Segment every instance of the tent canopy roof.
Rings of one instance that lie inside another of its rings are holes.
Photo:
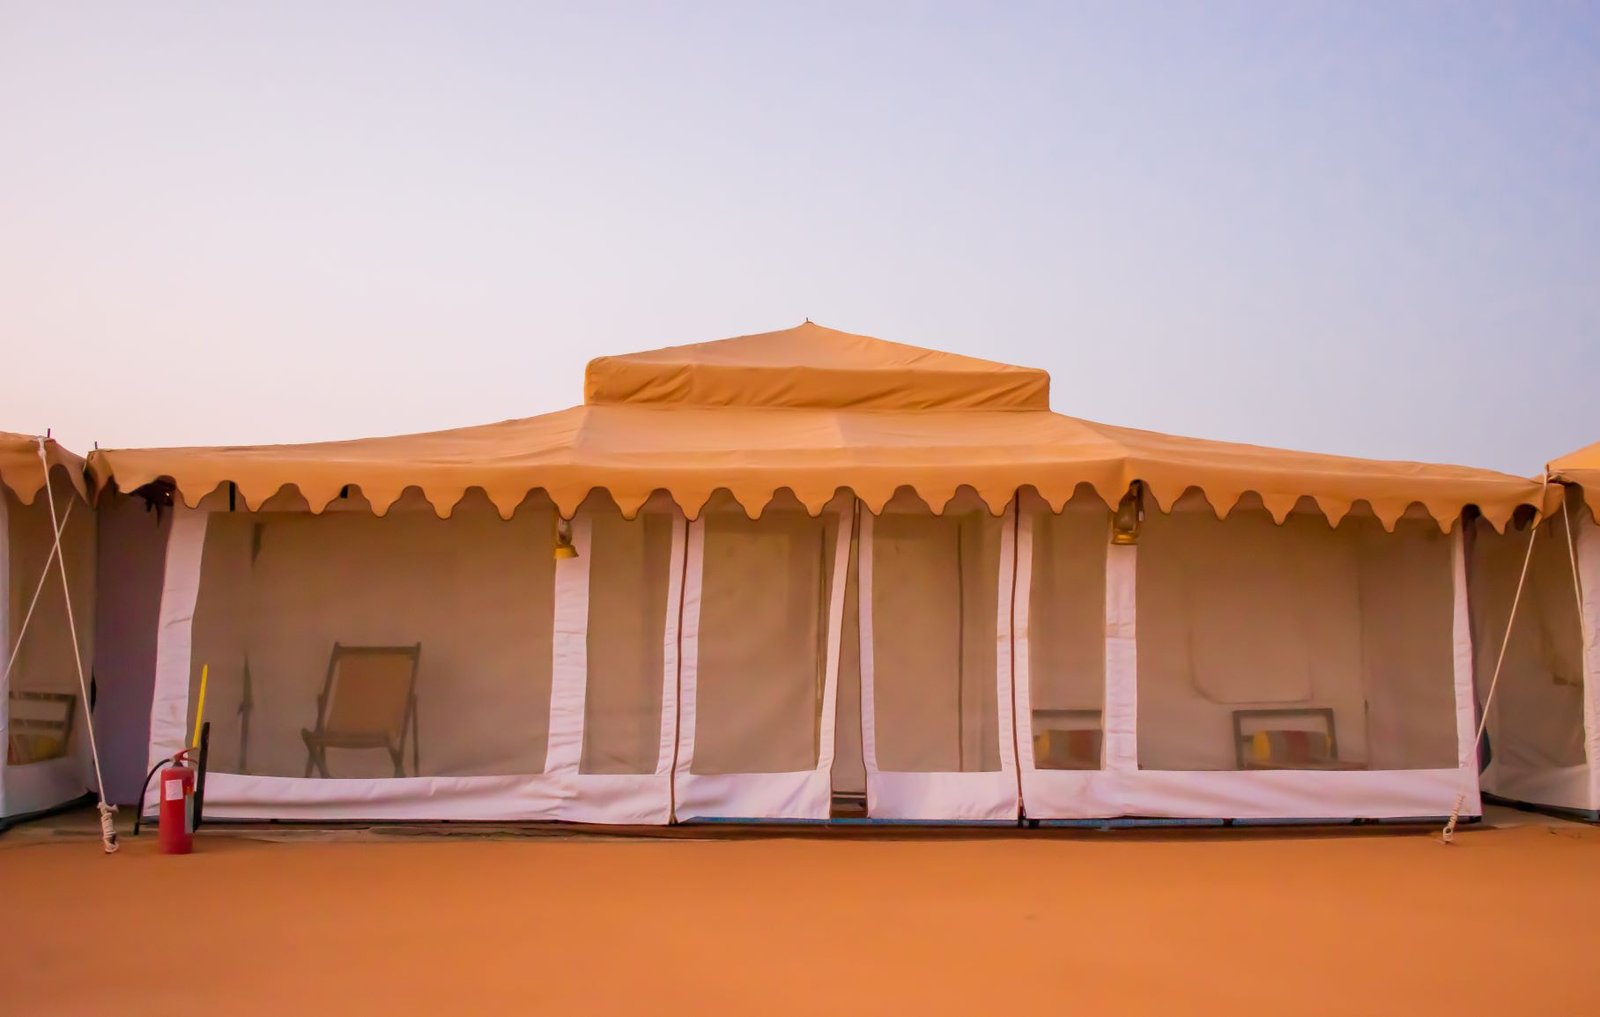
[[[39,437],[0,431],[0,483],[11,490],[23,504],[31,504],[44,486],[46,475],[39,456]],[[62,468],[79,494],[87,500],[87,490],[84,478],[84,460],[61,446],[51,438],[43,438],[49,466]]]
[[[1279,520],[1308,497],[1335,523],[1362,501],[1389,527],[1415,503],[1448,529],[1470,503],[1501,528],[1520,504],[1540,505],[1538,482],[1478,469],[1353,459],[1186,438],[1093,423],[1048,411],[1048,374],[839,332],[807,322],[790,330],[596,360],[587,368],[585,405],[530,418],[424,434],[297,445],[97,451],[89,457],[96,480],[130,490],[165,477],[190,505],[229,481],[252,509],[290,484],[319,512],[351,484],[382,514],[411,486],[445,515],[473,488],[480,488],[507,517],[532,490],[543,490],[566,515],[601,488],[630,516],[656,491],[665,491],[692,517],[723,488],[753,515],[786,488],[814,513],[846,487],[876,513],[902,487],[910,487],[937,512],[965,485],[998,514],[1019,490],[1031,487],[1058,510],[1085,484],[1111,505],[1138,479],[1165,511],[1190,488],[1200,489],[1220,515],[1252,491]]]

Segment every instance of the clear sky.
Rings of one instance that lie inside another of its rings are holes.
[[[0,2],[0,430],[54,431],[73,447],[315,440],[466,425],[556,409],[580,401],[582,364],[591,356],[792,326],[801,320],[1051,370],[1057,411],[1124,425],[1347,454],[1462,462],[1522,472],[1600,436],[1600,3],[1094,3],[23,3]]]

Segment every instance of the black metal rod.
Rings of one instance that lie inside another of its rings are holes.
[[[195,791],[194,812],[194,829],[198,830],[202,821],[208,756],[210,721],[202,723],[200,730]]]

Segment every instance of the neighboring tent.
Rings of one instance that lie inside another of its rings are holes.
[[[1568,485],[1562,511],[1546,517],[1533,533],[1528,527],[1499,534],[1480,524],[1472,538],[1472,599],[1475,635],[1480,645],[1477,667],[1478,696],[1486,698],[1503,641],[1506,655],[1486,725],[1490,756],[1481,778],[1484,791],[1505,800],[1600,815],[1600,646],[1600,530],[1595,521],[1595,508],[1600,505],[1600,447],[1599,443],[1549,463],[1550,478]],[[1516,597],[1525,561],[1528,567],[1520,601]],[[1506,637],[1514,601],[1517,615]]]
[[[1578,487],[1592,517],[1600,517],[1600,441],[1552,461],[1547,468],[1552,478]]]
[[[784,331],[591,362],[582,406],[530,419],[422,435],[293,446],[99,451],[89,461],[100,484],[173,494],[151,729],[152,761],[179,748],[194,721],[203,667],[213,732],[207,815],[248,817],[557,819],[625,823],[718,818],[827,819],[835,799],[862,791],[874,819],[1003,821],[1123,816],[1263,818],[1443,816],[1462,792],[1476,814],[1476,767],[1459,762],[1472,735],[1471,659],[1459,519],[1468,506],[1502,529],[1520,505],[1539,506],[1540,484],[1487,471],[1312,455],[1109,427],[1050,413],[1047,374],[805,325]],[[388,663],[348,674],[333,644],[388,647]],[[413,710],[405,653],[420,643]],[[348,749],[312,750],[334,731]]]
[[[60,568],[55,557],[50,498],[54,497],[72,609],[85,675],[92,665],[95,562],[95,519],[86,499],[82,460],[47,438],[42,444],[50,466],[48,493],[38,438],[0,432],[0,617],[4,632],[0,657],[0,741],[6,752],[0,767],[0,820],[44,810],[82,796],[94,783],[87,744],[88,714],[81,692]]]

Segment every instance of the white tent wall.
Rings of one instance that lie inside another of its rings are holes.
[[[8,687],[0,689],[0,742],[7,752],[0,764],[0,817],[12,817],[47,809],[83,795],[94,783],[88,736],[89,711],[80,688],[60,570],[52,557],[53,536],[49,498],[54,497],[57,520],[64,520],[61,541],[85,678],[93,672],[96,534],[93,510],[80,497],[59,467],[51,472],[51,492],[40,491],[31,505],[23,505],[10,490],[0,487],[0,614],[5,623],[4,645],[0,649],[0,673],[9,665]],[[65,746],[56,745],[54,735],[31,733],[12,723],[12,712],[53,720],[72,714],[69,740]],[[29,692],[71,699],[27,700]],[[31,604],[34,611],[19,644],[18,637]]]
[[[994,518],[969,489],[962,489],[939,516],[907,491],[895,496],[880,515],[861,514],[860,603],[863,750],[870,818],[909,820],[1008,821],[1018,818],[1020,806],[1013,721],[1011,616],[1015,559],[1016,503]]]
[[[678,762],[675,781],[677,818],[827,819],[831,811],[839,664],[852,517],[850,500],[841,498],[814,519],[797,503],[776,500],[754,521],[732,500],[715,500],[690,527],[686,573]]]
[[[1149,514],[1137,550],[1138,764],[1117,783],[1126,814],[1163,817],[1271,819],[1399,818],[1446,815],[1459,791],[1467,793],[1464,815],[1479,812],[1475,767],[1459,758],[1472,736],[1471,642],[1466,610],[1464,550],[1459,532],[1443,535],[1431,520],[1409,513],[1390,534],[1365,513],[1354,512],[1335,530],[1318,514],[1295,512],[1280,525],[1247,500],[1221,521],[1201,499],[1182,499],[1170,515]],[[1263,730],[1301,730],[1337,738],[1332,761],[1270,769],[1240,766],[1251,747],[1236,744],[1234,723]]]
[[[1299,511],[1279,526],[1249,499],[1223,521],[1193,499],[1147,517],[1137,546],[1110,545],[1107,508],[1094,497],[1075,498],[1060,515],[1027,494],[998,518],[964,490],[939,515],[905,492],[874,517],[843,495],[816,518],[781,498],[752,521],[737,504],[716,499],[692,523],[661,497],[628,522],[605,497],[589,500],[571,523],[577,557],[553,562],[554,509],[531,498],[509,522],[471,495],[443,521],[416,497],[375,518],[358,492],[315,517],[291,494],[255,513],[229,511],[225,494],[175,514],[167,547],[151,728],[152,760],[187,744],[202,663],[210,665],[206,717],[214,723],[207,813],[239,818],[542,819],[648,824],[697,819],[828,819],[834,793],[865,788],[871,818],[895,821],[1003,821],[1130,816],[1264,819],[1442,816],[1466,790],[1466,816],[1478,812],[1475,769],[1458,760],[1472,733],[1471,649],[1461,534],[1441,534],[1430,520],[1406,517],[1391,534],[1358,509],[1337,528]],[[330,778],[305,778],[305,742],[333,644],[422,644],[419,695],[421,772],[394,778],[386,754],[329,751]],[[1332,710],[1342,769],[1240,769],[1232,728],[1235,709]]]
[[[96,505],[97,541],[95,620],[96,729],[108,800],[123,805],[136,802],[145,773],[155,662],[155,647],[167,534],[173,513],[168,509],[157,512],[142,499],[105,491]]]
[[[1574,549],[1580,574],[1597,569],[1596,526],[1575,496],[1567,501],[1575,548],[1568,550],[1567,519],[1558,513],[1541,522],[1528,560],[1530,531],[1525,527],[1500,534],[1480,520],[1474,526],[1470,566],[1471,600],[1475,638],[1479,647],[1476,671],[1478,700],[1486,699],[1503,641],[1506,655],[1486,725],[1490,760],[1482,775],[1483,790],[1502,799],[1589,812],[1600,808],[1594,769],[1596,760],[1594,705],[1597,679],[1592,660],[1586,668],[1584,625],[1594,632],[1594,601],[1583,604],[1587,620],[1581,618],[1574,583]],[[1507,625],[1525,559],[1529,568],[1520,604],[1507,641]]]

